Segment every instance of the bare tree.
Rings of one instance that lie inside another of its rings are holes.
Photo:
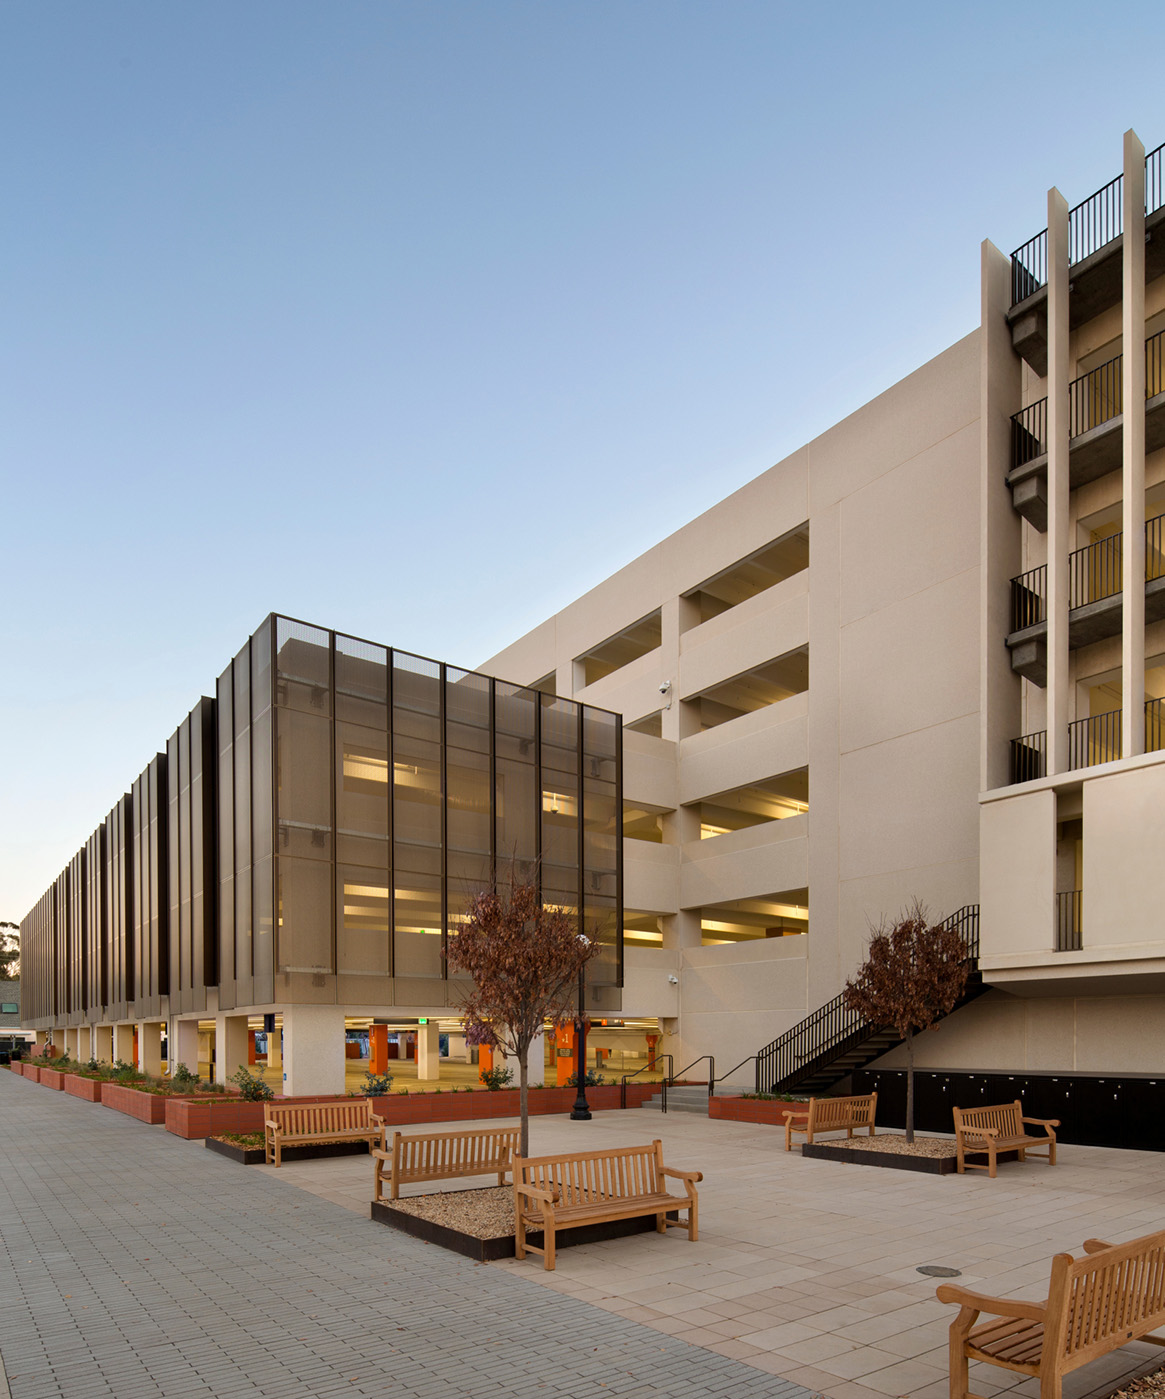
[[[925,907],[916,898],[895,923],[888,926],[884,921],[873,931],[865,963],[842,991],[847,1005],[871,1024],[892,1027],[905,1040],[907,1061],[906,1142],[914,1142],[914,1033],[930,1028],[955,1007],[964,992],[968,974],[967,949],[960,934],[952,927],[931,923]]]
[[[460,1003],[468,1043],[496,1047],[518,1059],[520,1090],[520,1155],[529,1155],[528,1104],[528,1051],[547,1019],[556,1026],[574,1019],[580,970],[600,951],[599,945],[578,934],[573,922],[561,911],[542,905],[536,881],[512,869],[508,883],[480,891],[470,899],[467,922],[449,943],[448,963],[473,977],[474,987]]]
[[[19,925],[8,921],[0,921],[0,979],[14,979],[20,976],[20,956]]]

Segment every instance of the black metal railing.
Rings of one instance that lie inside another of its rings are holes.
[[[1047,397],[1011,416],[1011,457],[1012,469],[1022,466],[1047,452]]]
[[[1165,576],[1165,516],[1158,516],[1146,522],[1145,530],[1146,536],[1145,543],[1146,553],[1145,566],[1146,582],[1152,582]]]
[[[1120,236],[1123,226],[1123,213],[1122,202],[1123,174],[1118,176],[1072,209],[1069,213],[1069,265],[1075,265]]]
[[[1145,203],[1146,215],[1152,214],[1165,203],[1165,186],[1162,155],[1165,150],[1165,143],[1147,154],[1145,160]]]
[[[628,1081],[646,1072],[655,1072],[659,1061],[668,1060],[669,1067],[673,1062],[672,1055],[668,1053],[657,1053],[654,1057],[654,1061],[631,1073],[623,1075],[620,1082],[620,1108],[627,1109],[627,1085]],[[665,1072],[664,1079],[665,1086],[668,1075]]]
[[[1010,580],[1011,592],[1011,620],[1010,631],[1014,633],[1046,620],[1046,585],[1047,565],[1042,565]]]
[[[700,1056],[677,1072],[665,1075],[662,1084],[662,1110],[665,1114],[668,1110],[668,1091],[669,1085],[674,1086],[684,1073],[706,1059],[709,1064],[708,1093],[710,1098],[714,1096],[715,1082],[715,1064],[713,1055],[709,1054]],[[666,1056],[671,1062],[671,1055]]]
[[[1123,355],[1119,355],[1070,382],[1069,388],[1069,437],[1074,438],[1116,417],[1122,410],[1123,368]]]
[[[1073,609],[1117,595],[1122,591],[1123,532],[1100,539],[1069,554],[1069,608]]]
[[[1014,784],[1042,778],[1046,775],[1046,731],[1039,731],[1010,741],[1010,782]]]
[[[1122,738],[1121,727],[1121,709],[1085,717],[1069,723],[1069,769],[1076,770],[1119,759],[1121,755]]]
[[[1058,952],[1080,950],[1082,946],[1082,891],[1075,890],[1056,893],[1056,931],[1055,950]]]
[[[1012,306],[1016,305],[1045,285],[1047,280],[1047,228],[1012,253],[1011,258],[1012,280]]]
[[[1145,347],[1146,365],[1146,399],[1151,399],[1165,391],[1165,331],[1161,331],[1146,340]]]
[[[758,1055],[745,1056],[747,1057],[724,1074],[720,1075],[715,1078],[715,1083],[723,1083],[728,1079],[739,1069],[748,1063],[757,1063]]]
[[[1162,698],[1148,700],[1145,704],[1145,749],[1146,753],[1162,751],[1165,747],[1165,712]]]
[[[871,1024],[849,1007],[842,992],[757,1053],[756,1092],[767,1092],[797,1076],[806,1077],[815,1065],[827,1062],[845,1050],[875,1035],[881,1027]],[[965,906],[943,920],[941,926],[955,928],[961,935],[973,971],[979,955],[979,904]]]

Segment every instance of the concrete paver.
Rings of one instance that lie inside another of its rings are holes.
[[[0,1272],[0,1352],[12,1399],[327,1399],[336,1395],[392,1396],[396,1399],[490,1399],[497,1395],[577,1399],[807,1399],[807,1392],[787,1379],[541,1284],[538,1279],[490,1269],[362,1219],[356,1211],[294,1187],[289,1172],[239,1167],[194,1143],[0,1071],[0,1240],[6,1265]]]

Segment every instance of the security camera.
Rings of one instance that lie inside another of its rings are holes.
[[[659,692],[665,695],[671,690],[671,682],[668,680],[664,680],[659,686]]]
[[[668,979],[668,983],[672,985],[678,985],[678,977],[674,974],[669,974]]]

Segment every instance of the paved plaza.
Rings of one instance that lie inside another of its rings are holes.
[[[590,1124],[543,1116],[532,1120],[533,1150],[586,1149],[664,1139],[667,1163],[702,1170],[700,1243],[675,1230],[565,1249],[551,1275],[537,1258],[481,1266],[367,1220],[372,1168],[364,1156],[247,1169],[167,1133],[0,1071],[0,1215],[6,1257],[0,1313],[0,1351],[13,1399],[183,1396],[399,1396],[403,1399],[475,1399],[479,1396],[653,1399],[806,1399],[813,1392],[839,1399],[946,1399],[946,1330],[952,1315],[916,1267],[936,1263],[960,1269],[963,1283],[992,1293],[1042,1296],[1052,1255],[1093,1235],[1120,1240],[1158,1228],[1165,1213],[1165,1155],[1064,1146],[1060,1165],[1003,1166],[996,1182],[981,1175],[942,1178],[809,1161],[783,1151],[777,1129],[643,1110],[597,1113]],[[1157,1349],[1136,1344],[1069,1377],[1067,1399],[1097,1397],[1161,1362]],[[989,1367],[974,1367],[971,1383],[982,1394],[1036,1395],[1036,1386]]]
[[[589,1124],[549,1116],[531,1119],[531,1151],[577,1150],[663,1139],[667,1164],[700,1170],[700,1243],[690,1245],[680,1230],[564,1249],[554,1273],[544,1273],[538,1256],[489,1265],[491,1273],[518,1277],[776,1375],[834,1399],[947,1399],[947,1330],[956,1310],[935,1300],[936,1281],[915,1271],[922,1264],[959,1268],[963,1285],[992,1294],[1045,1297],[1053,1253],[1079,1250],[1088,1236],[1121,1241],[1165,1226],[1165,1154],[1061,1145],[1055,1169],[1041,1162],[1002,1165],[994,1182],[983,1173],[943,1177],[809,1160],[783,1150],[782,1129],[642,1109],[597,1113]],[[362,1215],[368,1212],[370,1166],[363,1157],[253,1169],[319,1194]],[[1161,1365],[1160,1348],[1136,1343],[1073,1374],[1065,1384],[1065,1399],[1101,1399],[1128,1377]],[[972,1366],[972,1387],[983,1395],[1038,1396],[1038,1384],[992,1366]]]
[[[540,1285],[538,1280],[492,1270],[390,1230],[293,1186],[286,1166],[277,1177],[238,1165],[167,1132],[0,1071],[0,1230],[5,1254],[0,1285],[0,1352],[12,1399],[199,1399],[323,1399],[327,1396],[390,1396],[394,1399],[597,1399],[601,1396],[641,1399],[806,1399],[802,1390],[765,1372]],[[358,1158],[370,1197],[368,1159]]]

